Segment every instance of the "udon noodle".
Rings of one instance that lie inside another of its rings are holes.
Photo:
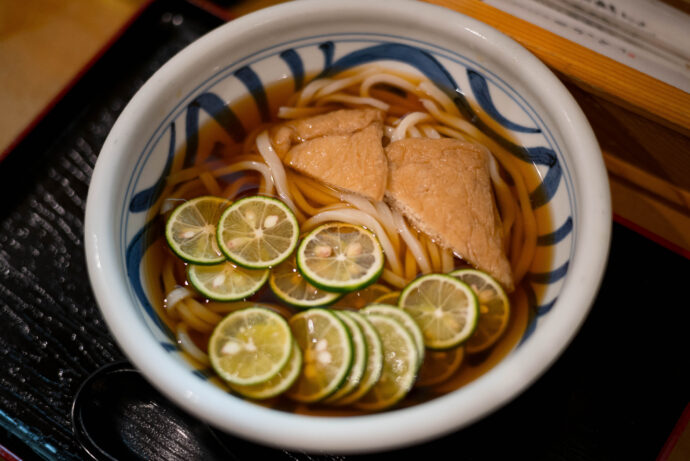
[[[243,142],[229,147],[220,145],[198,152],[193,165],[183,165],[182,154],[175,158],[162,195],[153,208],[153,213],[167,215],[178,203],[202,195],[213,195],[232,200],[250,194],[263,194],[279,198],[294,211],[303,234],[328,221],[339,221],[364,226],[375,233],[385,253],[385,267],[378,283],[392,290],[399,290],[421,274],[449,272],[463,263],[452,251],[418,230],[398,211],[384,201],[373,201],[362,196],[341,191],[287,167],[272,144],[269,131],[272,125],[263,123],[250,130]],[[509,153],[500,145],[463,117],[447,94],[427,80],[375,65],[366,65],[330,78],[315,79],[293,95],[278,109],[276,122],[312,116],[343,108],[374,107],[385,111],[383,145],[405,138],[454,138],[479,143],[489,153],[490,177],[502,225],[503,248],[509,260],[516,287],[520,284],[534,259],[537,242],[537,219],[531,205],[528,192],[534,183],[534,169]],[[163,319],[177,336],[178,345],[198,367],[208,367],[209,361],[205,348],[208,335],[227,312],[245,306],[248,302],[222,303],[205,300],[187,284],[183,262],[160,243],[158,271],[151,277],[163,303],[157,307]],[[265,292],[251,299],[279,304]]]

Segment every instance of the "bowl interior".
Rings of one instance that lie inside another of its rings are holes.
[[[87,247],[92,285],[107,322],[126,354],[159,389],[190,411],[222,428],[261,442],[302,449],[353,450],[370,450],[417,442],[462,426],[505,403],[542,373],[571,339],[587,312],[599,281],[608,243],[606,226],[599,230],[601,254],[581,256],[583,241],[590,233],[592,195],[598,195],[601,202],[595,214],[606,217],[608,202],[605,179],[591,131],[571,98],[551,73],[529,53],[493,29],[463,16],[428,5],[411,4],[402,10],[358,2],[346,8],[320,2],[299,2],[314,8],[307,28],[300,8],[288,6],[272,8],[221,27],[177,55],[144,86],[119,118],[99,158],[90,193],[87,212]],[[239,142],[248,127],[271,118],[287,92],[302,88],[314,75],[325,75],[370,62],[426,76],[450,94],[458,108],[515,157],[539,170],[539,181],[529,187],[530,201],[539,225],[536,255],[522,287],[527,313],[519,340],[504,360],[485,375],[458,390],[424,404],[382,414],[348,418],[316,418],[273,411],[228,395],[209,381],[212,371],[192,365],[181,353],[173,332],[161,319],[154,305],[162,294],[153,292],[143,262],[162,221],[148,212],[161,195],[176,155],[182,155],[187,165],[214,141],[205,138],[204,126],[214,122],[224,127],[223,135]],[[592,287],[576,293],[572,278],[578,264],[595,264],[589,275]],[[435,422],[405,439],[396,436],[395,430],[412,434],[410,420],[430,414],[436,412]],[[281,426],[287,422],[315,431],[320,437],[281,435]],[[587,196],[581,185],[583,173],[589,172],[594,185]],[[462,417],[447,414],[453,406],[462,409]]]

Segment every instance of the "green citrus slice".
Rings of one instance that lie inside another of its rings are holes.
[[[399,321],[408,331],[412,336],[416,345],[419,359],[418,367],[420,366],[424,360],[425,352],[425,346],[423,334],[420,328],[410,314],[396,306],[385,304],[370,304],[363,309],[362,313],[366,315],[373,314],[377,314],[389,316]]]
[[[358,312],[351,312],[347,311],[347,313],[360,327],[363,333],[367,351],[367,359],[363,376],[358,385],[354,390],[347,395],[332,403],[339,406],[352,404],[368,392],[379,381],[383,368],[383,347],[378,332],[366,317]]]
[[[351,316],[350,312],[346,311],[333,311],[346,326],[350,332],[353,348],[353,361],[349,372],[343,384],[330,396],[324,401],[327,403],[332,403],[345,396],[355,389],[359,384],[364,374],[367,362],[367,354],[368,356],[367,346],[363,331],[360,326]]]
[[[268,278],[269,270],[260,270],[246,269],[227,261],[220,264],[212,265],[200,265],[190,264],[187,269],[187,277],[191,285],[207,298],[216,301],[235,301],[244,299],[256,293],[264,284]]]
[[[297,250],[297,267],[305,278],[314,285],[327,291],[346,292],[363,288],[375,282],[383,270],[384,260],[383,252],[379,243],[374,234],[363,227],[344,223],[327,223],[311,231],[302,241]]]
[[[462,363],[464,358],[464,347],[457,347],[452,349],[442,350],[432,350],[427,353],[424,361],[419,371],[415,386],[420,387],[432,386],[443,382],[448,379],[458,370]]]
[[[390,291],[390,292],[383,294],[377,298],[373,300],[373,303],[380,304],[386,304],[397,305],[398,303],[399,297],[401,293],[400,291]]]
[[[287,322],[281,315],[262,307],[249,307],[229,313],[214,329],[209,342],[209,357],[213,367],[220,377],[232,384],[243,385],[251,385],[265,382],[277,375],[289,360],[292,349],[292,334]]]
[[[300,373],[302,365],[302,354],[294,339],[289,362],[274,377],[262,383],[251,385],[240,385],[230,384],[231,388],[238,393],[246,397],[257,400],[261,400],[271,398],[279,395],[288,389],[296,380]]]
[[[460,269],[449,274],[469,285],[477,296],[479,303],[479,318],[476,330],[464,345],[466,351],[471,354],[483,351],[494,345],[499,338],[503,335],[508,325],[510,314],[510,305],[507,295],[499,283],[486,273],[473,269]]]
[[[328,292],[315,287],[306,280],[297,269],[294,258],[288,258],[287,260],[271,270],[269,281],[270,286],[274,294],[280,299],[286,303],[298,307],[315,307],[331,304],[343,295],[339,293]]]
[[[426,347],[433,349],[446,349],[458,346],[468,339],[475,330],[479,314],[479,304],[476,296],[473,291],[468,285],[452,276],[441,274],[429,274],[418,278],[407,285],[404,289],[399,300],[399,307],[409,313],[422,330]]]
[[[360,290],[353,291],[348,293],[336,302],[333,306],[350,307],[348,308],[360,309],[385,294],[389,293],[391,290],[387,286],[377,283],[375,283]]]
[[[353,348],[349,331],[343,322],[331,311],[319,308],[310,308],[295,315],[288,321],[300,349],[303,351],[303,370],[295,383],[287,392],[287,396],[297,401],[308,403],[321,400],[332,394],[342,385],[350,370],[353,356]]]
[[[226,259],[224,255],[219,248],[216,241],[216,225],[220,216],[230,203],[226,200],[221,198],[209,196],[203,196],[185,202],[175,208],[166,222],[165,234],[166,240],[172,251],[185,261],[197,264],[218,264]]]
[[[371,314],[366,316],[376,329],[381,339],[383,347],[383,370],[380,378],[374,386],[363,396],[355,402],[356,407],[367,410],[380,410],[390,407],[399,401],[407,394],[414,384],[419,361],[416,346],[412,337],[405,327],[399,322],[391,317],[378,314]]]
[[[223,212],[218,222],[217,236],[218,246],[227,258],[244,267],[251,268],[269,268],[277,265],[286,259],[291,255],[297,244],[299,236],[299,226],[295,216],[288,206],[279,200],[264,196],[250,196],[235,202]]]

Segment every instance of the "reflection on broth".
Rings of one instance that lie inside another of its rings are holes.
[[[498,341],[482,353],[462,354],[459,369],[438,382],[434,382],[433,373],[460,356],[456,352],[428,352],[421,371],[425,381],[434,384],[416,386],[398,406],[410,406],[452,391],[486,373],[518,344],[530,321],[529,303],[522,286],[530,267],[547,267],[551,254],[542,247],[537,249],[537,235],[550,232],[551,222],[546,206],[533,212],[529,194],[540,182],[535,165],[522,162],[462,117],[448,95],[426,80],[369,64],[323,80],[315,80],[293,94],[292,82],[286,79],[266,89],[273,121],[264,123],[250,98],[232,104],[232,111],[241,115],[246,136],[236,140],[212,118],[198,130],[198,148],[191,164],[184,149],[174,159],[164,192],[150,213],[167,218],[177,204],[205,194],[233,200],[261,193],[276,197],[294,209],[303,235],[325,221],[344,221],[365,226],[376,234],[385,252],[385,269],[374,285],[348,294],[331,304],[330,309],[359,309],[384,296],[387,303],[395,304],[396,295],[414,278],[426,273],[447,273],[459,267],[476,267],[499,279],[511,299],[508,325]],[[229,312],[259,303],[289,317],[300,310],[283,303],[266,283],[254,296],[240,302],[219,302],[205,299],[187,282],[186,264],[170,250],[161,231],[144,257],[145,278],[150,300],[160,317],[177,336],[177,342],[196,368],[210,368],[206,345],[215,325]],[[310,415],[351,415],[362,411],[348,407],[296,403],[283,396],[259,404]],[[449,188],[444,178],[450,178],[440,165],[468,165],[466,160],[454,163],[456,157],[475,159],[472,176],[454,176],[460,180],[477,176],[474,171],[481,167],[486,169],[485,184]],[[420,196],[417,178],[437,178],[428,188],[435,198],[435,206]],[[457,214],[457,219],[473,219],[467,226],[432,221]],[[469,201],[467,208],[455,206],[458,201]],[[468,246],[468,242],[479,242],[479,247]],[[414,164],[424,156],[426,163]],[[221,379],[212,380],[224,388]]]

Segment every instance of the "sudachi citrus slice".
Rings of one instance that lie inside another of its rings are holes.
[[[216,243],[216,227],[219,217],[229,204],[227,200],[217,197],[203,196],[184,202],[175,208],[166,222],[165,234],[166,240],[172,251],[185,261],[197,264],[218,264],[226,259]]]
[[[373,300],[373,303],[386,304],[397,305],[400,294],[400,291],[390,291],[390,292],[383,294],[377,298]]]
[[[391,290],[386,286],[378,283],[374,283],[360,290],[353,291],[346,294],[333,305],[338,306],[360,309],[385,294],[389,294]]]
[[[287,396],[295,400],[306,403],[319,401],[334,393],[341,385],[347,377],[352,363],[353,349],[349,331],[343,322],[330,310],[319,308],[313,308],[300,312],[289,319],[289,324],[296,340],[303,353],[303,367],[302,372],[295,383],[287,392]]]
[[[268,268],[278,265],[291,255],[297,244],[299,236],[299,228],[296,218],[288,206],[279,200],[264,196],[252,196],[238,200],[225,210],[218,221],[217,238],[219,248],[229,259],[244,267],[251,268]]]
[[[390,407],[402,399],[412,387],[415,380],[419,361],[416,346],[412,337],[405,327],[399,322],[391,317],[378,314],[371,314],[366,316],[376,329],[381,339],[383,347],[383,370],[381,376],[375,385],[363,396],[355,402],[356,407],[367,410],[380,410]]]
[[[399,307],[409,313],[422,330],[426,347],[433,349],[446,349],[458,346],[468,339],[475,330],[479,314],[477,297],[468,285],[454,277],[442,274],[428,274],[414,280],[405,287],[399,299]]]
[[[413,338],[418,351],[419,364],[421,367],[425,354],[425,347],[423,334],[420,328],[410,314],[402,309],[396,306],[385,304],[377,304],[379,303],[366,306],[361,312],[366,315],[373,314],[377,314],[389,316],[397,320],[406,328]]]
[[[467,353],[475,353],[483,351],[494,345],[499,338],[503,335],[508,325],[510,314],[510,305],[507,295],[499,283],[486,273],[475,269],[460,269],[449,274],[468,284],[476,294],[479,302],[479,318],[477,327],[474,333],[466,342],[464,346]]]
[[[294,259],[291,257],[276,267],[272,269],[269,279],[270,286],[274,294],[283,301],[293,306],[304,308],[322,306],[332,303],[340,298],[343,294],[324,291],[310,284],[301,274],[297,269]]]
[[[346,311],[346,313],[359,325],[363,332],[367,350],[367,360],[363,376],[358,385],[354,390],[347,395],[332,403],[339,406],[351,404],[356,401],[368,392],[379,380],[383,369],[383,347],[378,332],[367,318],[362,313]]]
[[[457,347],[452,349],[442,350],[432,350],[427,353],[424,361],[419,371],[415,386],[420,387],[432,386],[443,382],[452,376],[460,367],[464,358],[464,347]]]
[[[262,383],[251,385],[238,385],[230,384],[231,388],[238,393],[249,398],[259,400],[271,398],[281,394],[293,384],[299,375],[302,365],[302,354],[296,342],[293,339],[293,346],[289,361],[274,377]]]
[[[215,328],[209,341],[209,357],[213,367],[220,377],[232,384],[243,385],[251,385],[265,382],[277,375],[290,359],[293,337],[287,321],[280,315],[264,307],[249,307],[229,313]]]
[[[206,298],[216,301],[237,301],[251,296],[261,288],[268,278],[269,270],[261,270],[247,269],[236,265],[228,261],[214,265],[200,265],[190,264],[187,269],[187,277],[190,283]]]
[[[305,236],[297,250],[297,266],[304,277],[314,285],[325,290],[339,292],[345,292],[363,288],[377,280],[383,269],[384,261],[383,252],[379,243],[374,234],[363,227],[345,223],[328,223],[318,227]]]
[[[355,389],[359,384],[364,374],[366,368],[368,351],[364,333],[358,323],[351,317],[351,313],[347,311],[334,311],[337,317],[344,322],[350,332],[353,348],[353,361],[349,372],[343,384],[330,396],[324,401],[327,403],[332,403],[345,396]]]

